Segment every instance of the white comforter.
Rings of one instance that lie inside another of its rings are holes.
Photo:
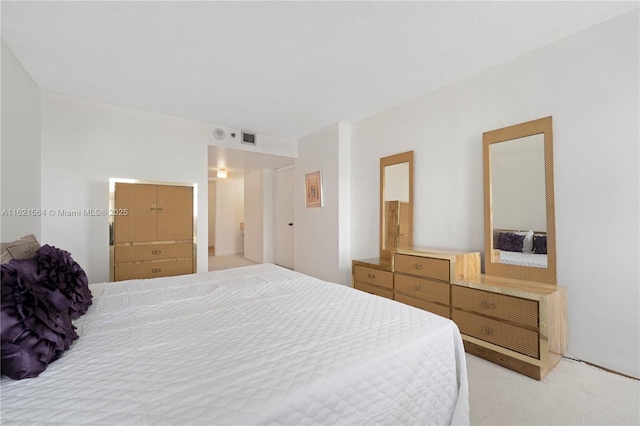
[[[515,265],[534,267],[547,268],[547,254],[524,253],[520,252],[500,251],[500,263]]]
[[[76,321],[80,337],[65,354],[37,378],[13,381],[3,376],[1,384],[1,424],[345,424],[469,424],[469,411],[466,366],[460,333],[453,322],[408,306],[267,264],[221,271],[168,278],[91,285],[95,301],[86,315]]]

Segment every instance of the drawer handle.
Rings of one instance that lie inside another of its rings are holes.
[[[488,335],[493,336],[495,335],[495,330],[489,327],[485,326],[483,329],[484,333]]]
[[[487,301],[483,301],[481,302],[482,306],[483,306],[488,309],[496,309],[496,306],[494,302]]]
[[[155,255],[160,254],[161,254],[161,250],[153,250],[151,253]]]
[[[156,273],[161,272],[161,268],[155,268],[151,270],[152,273]]]
[[[414,267],[415,269],[420,270],[422,269],[423,265],[421,264],[415,264]]]
[[[157,208],[157,206],[155,205],[151,205],[151,210],[152,212],[156,212]]]
[[[368,273],[368,278],[373,279],[375,279],[375,275],[370,273],[369,275]]]
[[[423,291],[424,289],[422,285],[418,285],[416,284],[415,286],[415,290],[419,291]]]

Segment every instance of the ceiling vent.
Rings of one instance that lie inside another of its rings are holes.
[[[246,132],[242,131],[242,137],[241,141],[242,143],[251,145],[256,146],[256,134],[254,133]]]

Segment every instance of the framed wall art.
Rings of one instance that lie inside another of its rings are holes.
[[[305,175],[306,208],[318,207],[322,207],[323,203],[322,194],[322,174],[321,170],[316,172],[310,173]]]

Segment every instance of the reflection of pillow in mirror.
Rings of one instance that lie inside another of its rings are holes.
[[[537,254],[547,254],[547,236],[545,235],[535,235],[534,238],[534,252]]]
[[[519,252],[523,252],[523,246],[525,235],[519,235],[515,233],[509,232],[504,232],[499,234],[497,248],[504,251]]]
[[[534,235],[533,231],[529,230],[529,231],[520,232],[516,232],[517,235],[523,235],[525,236],[523,244],[522,252],[525,253],[533,253],[534,251]]]

